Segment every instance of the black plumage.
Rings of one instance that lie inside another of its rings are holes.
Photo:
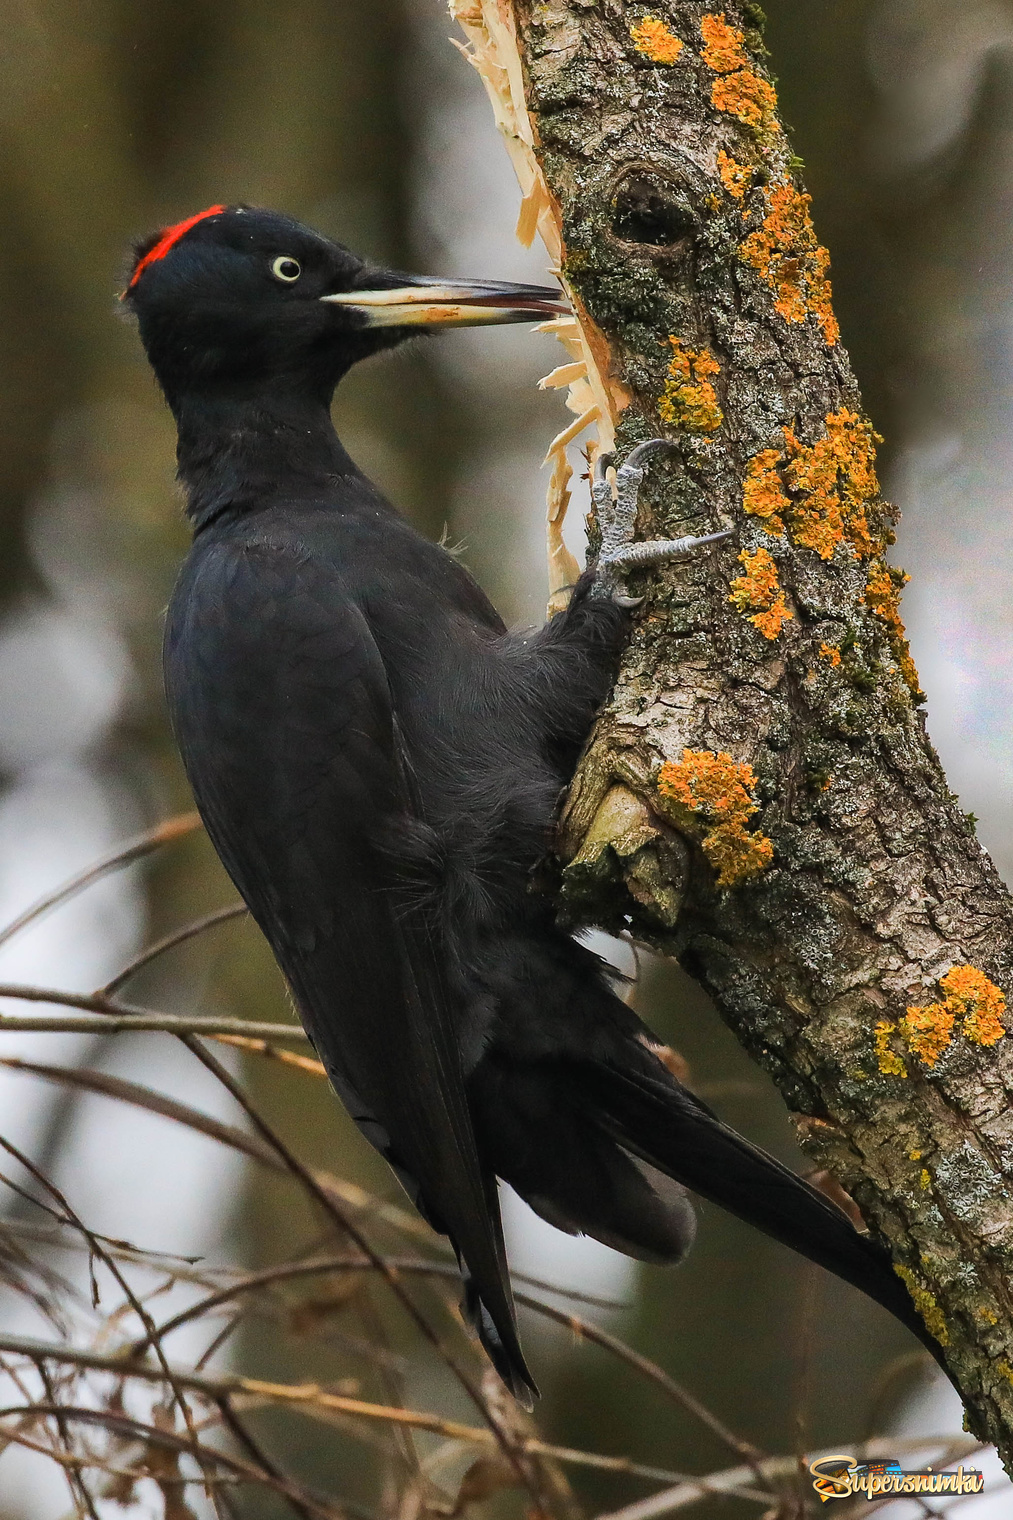
[[[535,1388],[517,1339],[495,1184],[503,1177],[545,1217],[650,1261],[678,1261],[695,1234],[686,1187],[720,1204],[871,1294],[940,1355],[882,1250],[819,1193],[726,1127],[666,1070],[646,1029],[616,994],[600,961],[555,924],[551,902],[531,889],[531,870],[549,847],[556,804],[613,676],[627,614],[585,576],[566,611],[533,635],[512,635],[461,564],[408,526],[345,454],[328,409],[335,384],[355,360],[433,326],[530,319],[553,310],[554,291],[428,280],[377,269],[285,216],[245,208],[213,208],[142,247],[126,295],[179,429],[178,461],[195,537],[172,598],[165,635],[165,679],[174,732],[209,836],[273,949],[335,1088],[368,1140],[389,1160],[422,1213],[452,1240],[462,1264],[470,1312],[495,1366],[520,1396]]]

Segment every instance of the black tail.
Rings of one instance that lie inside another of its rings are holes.
[[[486,1273],[481,1279],[473,1274],[471,1264],[461,1252],[455,1239],[451,1236],[463,1280],[464,1292],[461,1308],[473,1328],[498,1375],[522,1407],[530,1411],[539,1395],[539,1390],[526,1364],[518,1337],[514,1306],[504,1243],[496,1179],[487,1173],[484,1178],[488,1217],[492,1223],[500,1264],[498,1273],[491,1280]]]
[[[908,1292],[893,1269],[889,1254],[873,1239],[857,1231],[842,1210],[805,1181],[729,1128],[658,1065],[657,1075],[648,1070],[620,1071],[609,1065],[594,1063],[581,1071],[578,1088],[583,1102],[620,1146],[687,1187],[853,1285],[889,1311],[916,1336],[945,1371],[940,1344],[926,1328]]]
[[[864,1292],[911,1331],[946,1372],[941,1346],[927,1328],[885,1250],[821,1192],[727,1126],[676,1079],[658,1057],[653,1036],[604,981],[601,962],[585,948],[571,941],[506,946],[486,979],[505,1012],[501,1026],[469,1080],[472,1111],[483,1164],[512,1185],[534,1209],[563,1230],[588,1234],[640,1259],[675,1263],[690,1247],[695,1229],[686,1189],[714,1203]]]

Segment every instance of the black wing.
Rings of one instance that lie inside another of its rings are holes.
[[[165,650],[166,682],[176,735],[203,819],[222,861],[270,942],[296,996],[303,1021],[338,1090],[368,1138],[392,1161],[433,1223],[449,1234],[470,1275],[469,1299],[488,1351],[517,1393],[533,1386],[517,1341],[494,1179],[482,1173],[467,1101],[459,1040],[458,1009],[448,984],[451,951],[423,893],[407,890],[397,840],[417,842],[426,825],[416,816],[384,667],[365,618],[328,564],[286,547],[198,542],[170,607]]]

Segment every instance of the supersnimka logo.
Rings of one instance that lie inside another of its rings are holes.
[[[937,1472],[930,1470],[904,1470],[894,1458],[859,1463],[852,1455],[840,1454],[821,1458],[811,1463],[809,1469],[813,1479],[813,1487],[824,1503],[833,1499],[864,1495],[869,1501],[892,1495],[967,1495],[981,1493],[985,1484],[982,1471],[961,1466],[955,1470]]]

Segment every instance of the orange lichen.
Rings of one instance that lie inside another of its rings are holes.
[[[869,504],[878,496],[879,486],[875,470],[875,433],[868,422],[844,408],[825,417],[826,434],[811,445],[802,444],[791,429],[784,429],[788,485],[802,498],[792,506],[791,519],[794,541],[817,552],[823,560],[830,560],[838,543],[848,542],[859,560],[881,553],[886,546],[881,533],[873,535],[868,516]]]
[[[701,848],[717,872],[718,886],[736,887],[768,867],[773,859],[773,843],[763,835],[747,833],[746,823],[759,810],[750,793],[757,781],[750,765],[734,761],[728,752],[696,751],[686,748],[680,762],[666,762],[660,769],[657,783],[659,793],[685,828],[703,829]]]
[[[790,509],[791,503],[785,492],[776,467],[783,457],[777,449],[768,449],[757,454],[748,463],[743,489],[743,506],[746,513],[760,519],[766,531],[778,536],[784,532],[784,523],[782,515]]]
[[[829,661],[831,667],[836,667],[840,665],[841,661],[841,654],[839,648],[822,641],[819,652],[821,656]]]
[[[988,1047],[994,1044],[1006,1033],[1002,1020],[1006,1006],[1004,993],[979,970],[969,965],[960,965],[952,968],[941,980],[940,985],[956,1015],[962,1019],[962,1033],[975,1043]]]
[[[678,337],[670,336],[669,341],[673,350],[663,394],[659,400],[659,414],[665,422],[691,432],[711,432],[721,425],[723,417],[711,379],[719,373],[719,363],[707,349],[697,351],[686,348]]]
[[[715,109],[729,114],[762,136],[771,135],[776,128],[777,94],[770,84],[751,70],[745,69],[736,73],[717,76],[712,85],[711,100]]]
[[[744,573],[731,582],[730,602],[742,612],[752,613],[749,620],[765,638],[772,640],[777,637],[784,622],[794,616],[787,606],[780,586],[776,565],[768,551],[762,547],[753,552],[743,550],[738,557],[744,568]]]
[[[886,1021],[882,1021],[876,1024],[875,1037],[875,1044],[878,1064],[881,1074],[907,1078],[908,1073],[905,1063],[890,1045],[890,1037],[896,1030],[896,1024]]]
[[[701,53],[702,60],[715,72],[728,73],[749,67],[749,59],[744,49],[744,33],[727,24],[724,12],[717,14],[705,14],[701,21],[701,33],[705,45]]]
[[[675,63],[684,46],[683,42],[673,34],[662,19],[648,14],[639,22],[630,26],[630,34],[636,50],[657,64],[668,65]]]
[[[899,609],[900,593],[910,576],[898,568],[887,565],[884,560],[877,560],[870,566],[866,589],[866,603],[885,625],[888,641],[903,678],[916,702],[926,700],[921,689],[917,670],[911,655]]]
[[[814,315],[821,325],[826,343],[832,347],[839,339],[839,328],[832,309],[828,251],[818,243],[809,211],[811,197],[786,180],[768,187],[764,192],[766,213],[761,227],[747,236],[740,249],[740,257],[756,270],[775,295],[775,308],[787,322],[801,322],[808,315]]]
[[[1002,1020],[1006,1005],[1004,994],[978,969],[968,965],[953,966],[939,981],[946,1000],[922,1007],[908,1007],[901,1028],[907,1042],[925,1064],[932,1067],[952,1041],[954,1025],[959,1018],[961,1032],[972,1042],[987,1047],[996,1043],[1006,1032]]]
[[[809,309],[823,328],[825,340],[829,347],[835,345],[840,335],[839,325],[832,307],[832,289],[828,274],[830,266],[829,250],[824,245],[818,245],[808,275]]]
[[[752,176],[752,170],[749,166],[738,163],[722,149],[717,154],[718,172],[725,189],[734,199],[741,200],[744,196]]]
[[[857,560],[869,562],[865,598],[866,604],[885,626],[887,641],[902,677],[916,701],[924,701],[899,612],[900,591],[909,577],[883,559],[890,540],[884,510],[875,506],[880,491],[875,466],[877,434],[859,414],[843,408],[825,417],[825,435],[810,444],[802,443],[791,428],[784,428],[784,451],[764,449],[748,463],[743,490],[744,511],[759,518],[770,533],[782,533],[787,522],[794,544],[814,550],[825,561],[831,560],[839,545],[847,544]],[[839,651],[828,655],[834,665],[840,663]]]
[[[900,1025],[905,1041],[914,1054],[928,1067],[933,1067],[952,1040],[954,1012],[942,1003],[935,1003],[922,1008],[909,1007]]]
[[[846,544],[858,561],[869,561],[865,598],[867,606],[885,626],[887,641],[902,676],[916,701],[924,701],[899,612],[900,592],[908,576],[882,559],[890,541],[886,513],[875,505],[880,491],[875,466],[877,434],[859,414],[843,408],[825,417],[825,434],[810,444],[802,443],[790,427],[783,430],[784,450],[765,449],[748,461],[743,488],[744,512],[759,519],[770,534],[782,534],[787,524],[793,542],[831,560],[839,545]],[[825,646],[819,651],[836,666],[840,663],[840,652]],[[774,638],[782,620],[770,619]],[[737,581],[735,589],[745,595],[745,588]]]
[[[776,129],[776,93],[771,85],[752,70],[744,45],[743,33],[726,23],[724,13],[704,15],[701,22],[701,32],[704,42],[701,58],[718,76],[712,84],[711,99],[715,109],[731,115],[762,136],[771,136]]]

